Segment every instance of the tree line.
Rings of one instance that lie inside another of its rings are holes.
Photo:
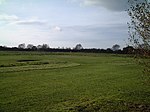
[[[0,51],[39,51],[54,52],[78,52],[93,53],[108,53],[123,54],[133,54],[137,51],[139,50],[137,49],[135,49],[131,46],[129,46],[125,47],[121,50],[119,45],[117,44],[113,45],[112,48],[103,49],[95,48],[82,48],[84,47],[80,44],[78,44],[73,48],[63,48],[65,47],[59,48],[61,47],[55,48],[50,48],[48,44],[38,45],[36,46],[32,44],[28,44],[27,46],[23,43],[24,44],[19,44],[18,47],[12,47],[0,46]]]

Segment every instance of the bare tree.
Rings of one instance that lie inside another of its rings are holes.
[[[37,48],[38,47],[34,46],[33,45],[32,50],[36,51],[34,50],[37,50]]]
[[[42,46],[42,50],[43,49],[45,50],[49,48],[49,45],[47,44],[43,44]]]
[[[26,45],[25,47],[25,43],[21,44],[19,44],[18,47],[20,49],[25,49]]]
[[[81,44],[77,44],[74,49],[76,50],[80,50],[83,49],[82,45]]]
[[[131,21],[132,22],[128,23],[129,27],[129,33],[130,37],[129,39],[132,44],[136,50],[135,54],[138,59],[139,62],[144,66],[145,70],[144,70],[146,74],[150,74],[150,65],[149,61],[150,55],[150,4],[149,0],[130,0],[128,1],[129,5],[128,13],[131,19]],[[148,59],[143,59],[146,58]]]
[[[137,48],[142,51],[142,55],[147,56],[149,55],[149,52],[145,52],[149,50],[150,50],[150,4],[147,0],[143,0],[141,3],[141,0],[129,0],[129,6],[130,6],[128,10],[128,13],[131,18],[131,22],[129,24],[129,30],[130,38],[129,38],[132,43],[135,48]]]
[[[32,49],[34,45],[32,44],[28,44],[27,47],[27,49]]]
[[[37,49],[41,49],[42,47],[42,45],[38,45],[37,48]]]
[[[118,51],[120,47],[120,45],[116,44],[112,46],[112,50],[114,51]]]

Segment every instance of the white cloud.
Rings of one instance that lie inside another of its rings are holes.
[[[129,4],[128,0],[70,0],[70,1],[74,2],[78,2],[81,4],[79,5],[90,6],[96,6],[100,7],[98,6],[105,7],[107,9],[111,10],[112,11],[123,11],[127,10],[128,6],[129,8]],[[135,2],[137,3],[138,2],[144,2],[145,0],[130,0]],[[150,1],[150,0],[146,0],[148,1]]]
[[[2,4],[7,0],[0,0],[0,5]]]
[[[61,46],[68,47],[73,47],[76,43],[80,43],[83,44],[84,47],[96,47],[105,48],[110,47],[114,44],[117,43],[122,44],[125,42],[122,40],[126,39],[127,34],[127,26],[123,24],[115,24],[103,25],[99,24],[101,25],[97,25],[77,26],[56,26],[49,28],[50,27],[41,26],[37,27],[37,26],[30,27],[32,26],[11,25],[3,27],[5,28],[0,28],[0,32],[1,36],[0,39],[8,43],[4,45],[13,45],[11,46],[17,45],[20,43],[27,43],[25,44],[31,43],[35,45],[46,43],[50,45],[52,47],[59,47],[57,46],[63,47]],[[63,29],[63,30],[60,34],[61,29]]]
[[[28,44],[31,43],[36,45],[39,44],[48,43],[48,38],[50,38],[50,31],[49,33],[47,28],[47,30],[43,30],[38,27],[24,26],[22,27],[20,24],[19,26],[13,25],[7,25],[4,27],[0,27],[0,33],[1,35],[0,40],[2,40],[2,41],[1,45],[3,43],[4,45],[15,46],[19,44],[20,43],[24,43]]]
[[[113,44],[118,43],[123,47],[125,43],[124,40],[128,37],[127,30],[127,26],[123,24],[108,24],[104,25],[98,24],[100,25],[96,25],[78,26],[62,26],[63,30],[63,32],[59,33],[52,33],[50,32],[48,41],[51,42],[55,43],[55,45],[60,46],[71,46],[76,44],[77,43],[83,43],[84,45],[84,47],[98,47],[103,48],[112,47]],[[75,44],[70,44],[73,43]],[[56,44],[57,43],[59,44]]]
[[[62,28],[58,26],[54,26],[52,29],[52,31],[57,32],[61,32],[62,30]]]
[[[0,21],[11,22],[18,21],[20,19],[15,15],[10,15],[4,14],[0,14]]]
[[[128,4],[128,0],[70,0],[74,2],[75,2],[75,1],[80,3],[81,5],[90,6],[99,6],[104,7],[110,10],[115,11],[125,11],[127,8]]]
[[[14,15],[0,14],[0,21],[5,22],[8,24],[12,24],[23,25],[41,25],[46,24],[46,21],[42,20],[41,20],[37,17],[31,17],[27,19],[20,19],[18,16]]]
[[[13,24],[22,25],[42,25],[46,23],[45,21],[41,20],[27,19],[29,20],[20,20],[13,23]]]

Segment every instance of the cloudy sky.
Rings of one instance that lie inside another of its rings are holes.
[[[127,5],[127,0],[0,0],[0,45],[11,46],[17,46],[21,43],[32,44],[36,45],[45,43],[50,45],[50,47],[73,47],[80,42],[84,47],[89,48],[105,48],[112,47],[112,45],[117,44],[121,45],[122,47],[126,46],[126,42],[128,37],[128,32],[127,34],[128,29],[127,22],[130,21],[126,11]]]

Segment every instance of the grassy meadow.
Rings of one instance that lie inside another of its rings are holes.
[[[141,66],[138,66],[136,62],[134,62],[133,58],[125,55],[106,54],[86,53],[56,53],[34,52],[0,52],[0,112],[150,112],[150,87],[144,82],[144,78],[142,74],[142,70]]]

